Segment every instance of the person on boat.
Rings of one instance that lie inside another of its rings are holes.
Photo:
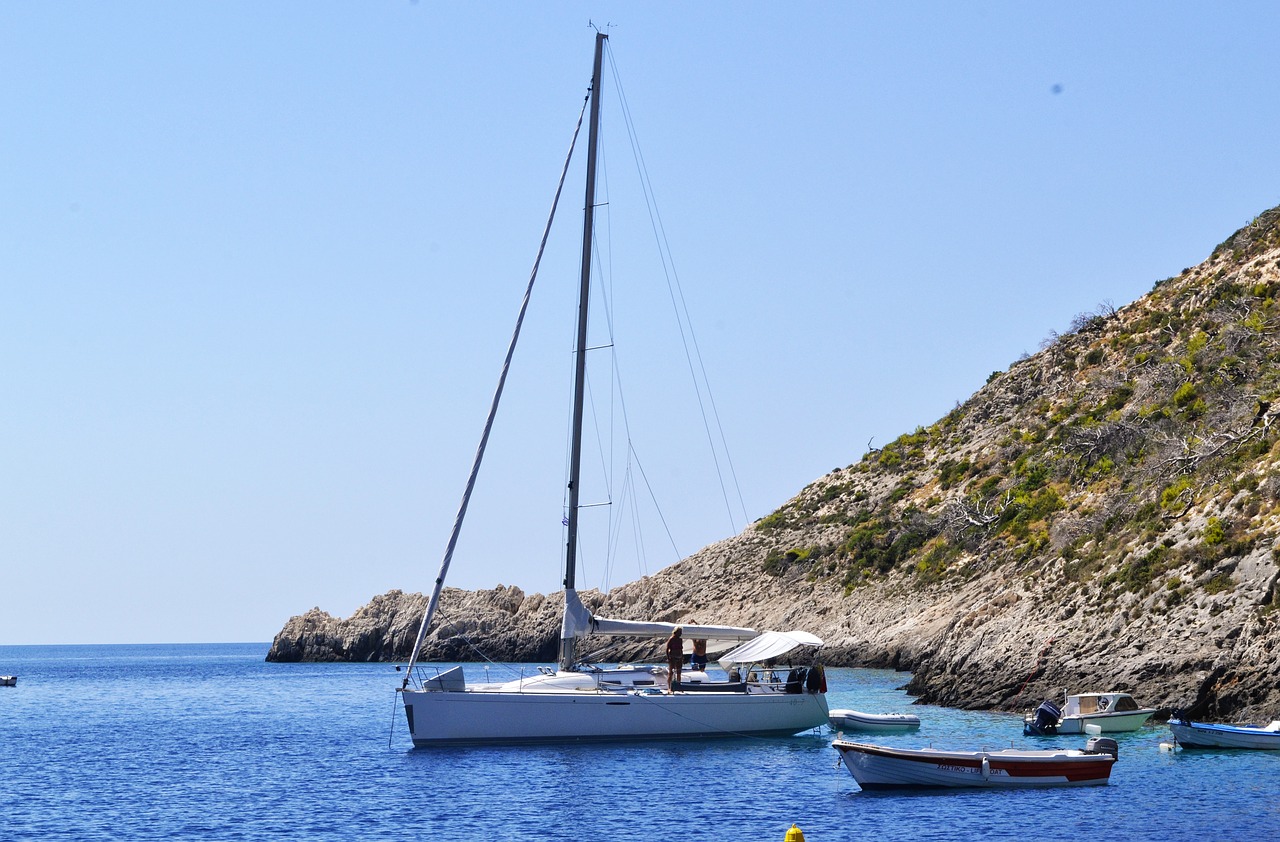
[[[666,643],[666,653],[669,670],[669,690],[674,693],[677,685],[681,679],[684,654],[682,631],[681,627],[676,626]]]
[[[692,642],[692,653],[690,659],[690,665],[692,670],[705,670],[708,662],[707,655],[707,641],[704,639],[698,639],[694,638]]]

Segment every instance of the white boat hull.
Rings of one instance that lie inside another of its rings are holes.
[[[1091,733],[1091,725],[1100,733],[1115,733],[1136,731],[1156,713],[1156,709],[1140,708],[1129,693],[1116,691],[1082,693],[1069,695],[1060,710],[1052,701],[1046,700],[1034,711],[1024,718],[1024,734],[1031,736],[1048,736]]]
[[[1068,734],[1085,734],[1085,725],[1097,725],[1103,733],[1131,732],[1141,728],[1157,709],[1141,709],[1135,711],[1113,712],[1067,716],[1063,717],[1056,730],[1059,735]]]
[[[1115,759],[1112,755],[1071,750],[946,751],[933,749],[903,749],[837,740],[833,744],[856,782],[864,789],[917,787],[934,788],[970,787],[975,788],[1054,787],[1106,785]]]
[[[679,692],[672,694],[649,690],[602,691],[586,690],[520,692],[470,689],[462,691],[406,690],[401,691],[414,747],[457,745],[554,743],[753,736],[790,736],[826,723],[828,711],[825,695],[805,693]]]
[[[871,714],[848,709],[837,709],[829,711],[829,724],[832,729],[839,731],[870,733],[887,733],[902,732],[919,729],[921,723],[917,716],[909,714]]]
[[[1280,727],[1272,731],[1272,727],[1223,725],[1170,720],[1169,725],[1178,744],[1186,748],[1228,748],[1266,750],[1280,750]]]

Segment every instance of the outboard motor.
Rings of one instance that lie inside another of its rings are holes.
[[[1090,738],[1087,742],[1085,751],[1092,753],[1100,753],[1110,754],[1114,759],[1118,760],[1118,744],[1115,739],[1094,736]]]
[[[1061,719],[1061,711],[1051,700],[1044,700],[1036,710],[1033,717],[1024,722],[1024,734],[1030,736],[1049,736],[1056,735],[1056,729]]]

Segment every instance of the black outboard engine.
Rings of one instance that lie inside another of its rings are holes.
[[[1051,700],[1044,700],[1036,710],[1033,716],[1024,722],[1024,735],[1031,736],[1052,736],[1057,734],[1056,728],[1061,719],[1061,711]]]
[[[1118,760],[1118,744],[1116,740],[1110,738],[1094,736],[1090,738],[1087,742],[1085,751],[1093,753],[1101,753],[1110,754],[1114,759]]]

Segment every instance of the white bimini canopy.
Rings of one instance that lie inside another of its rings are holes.
[[[727,670],[736,665],[761,663],[783,656],[800,647],[808,646],[817,648],[824,645],[821,639],[810,633],[798,629],[786,632],[766,631],[727,653],[719,659],[720,666]]]

